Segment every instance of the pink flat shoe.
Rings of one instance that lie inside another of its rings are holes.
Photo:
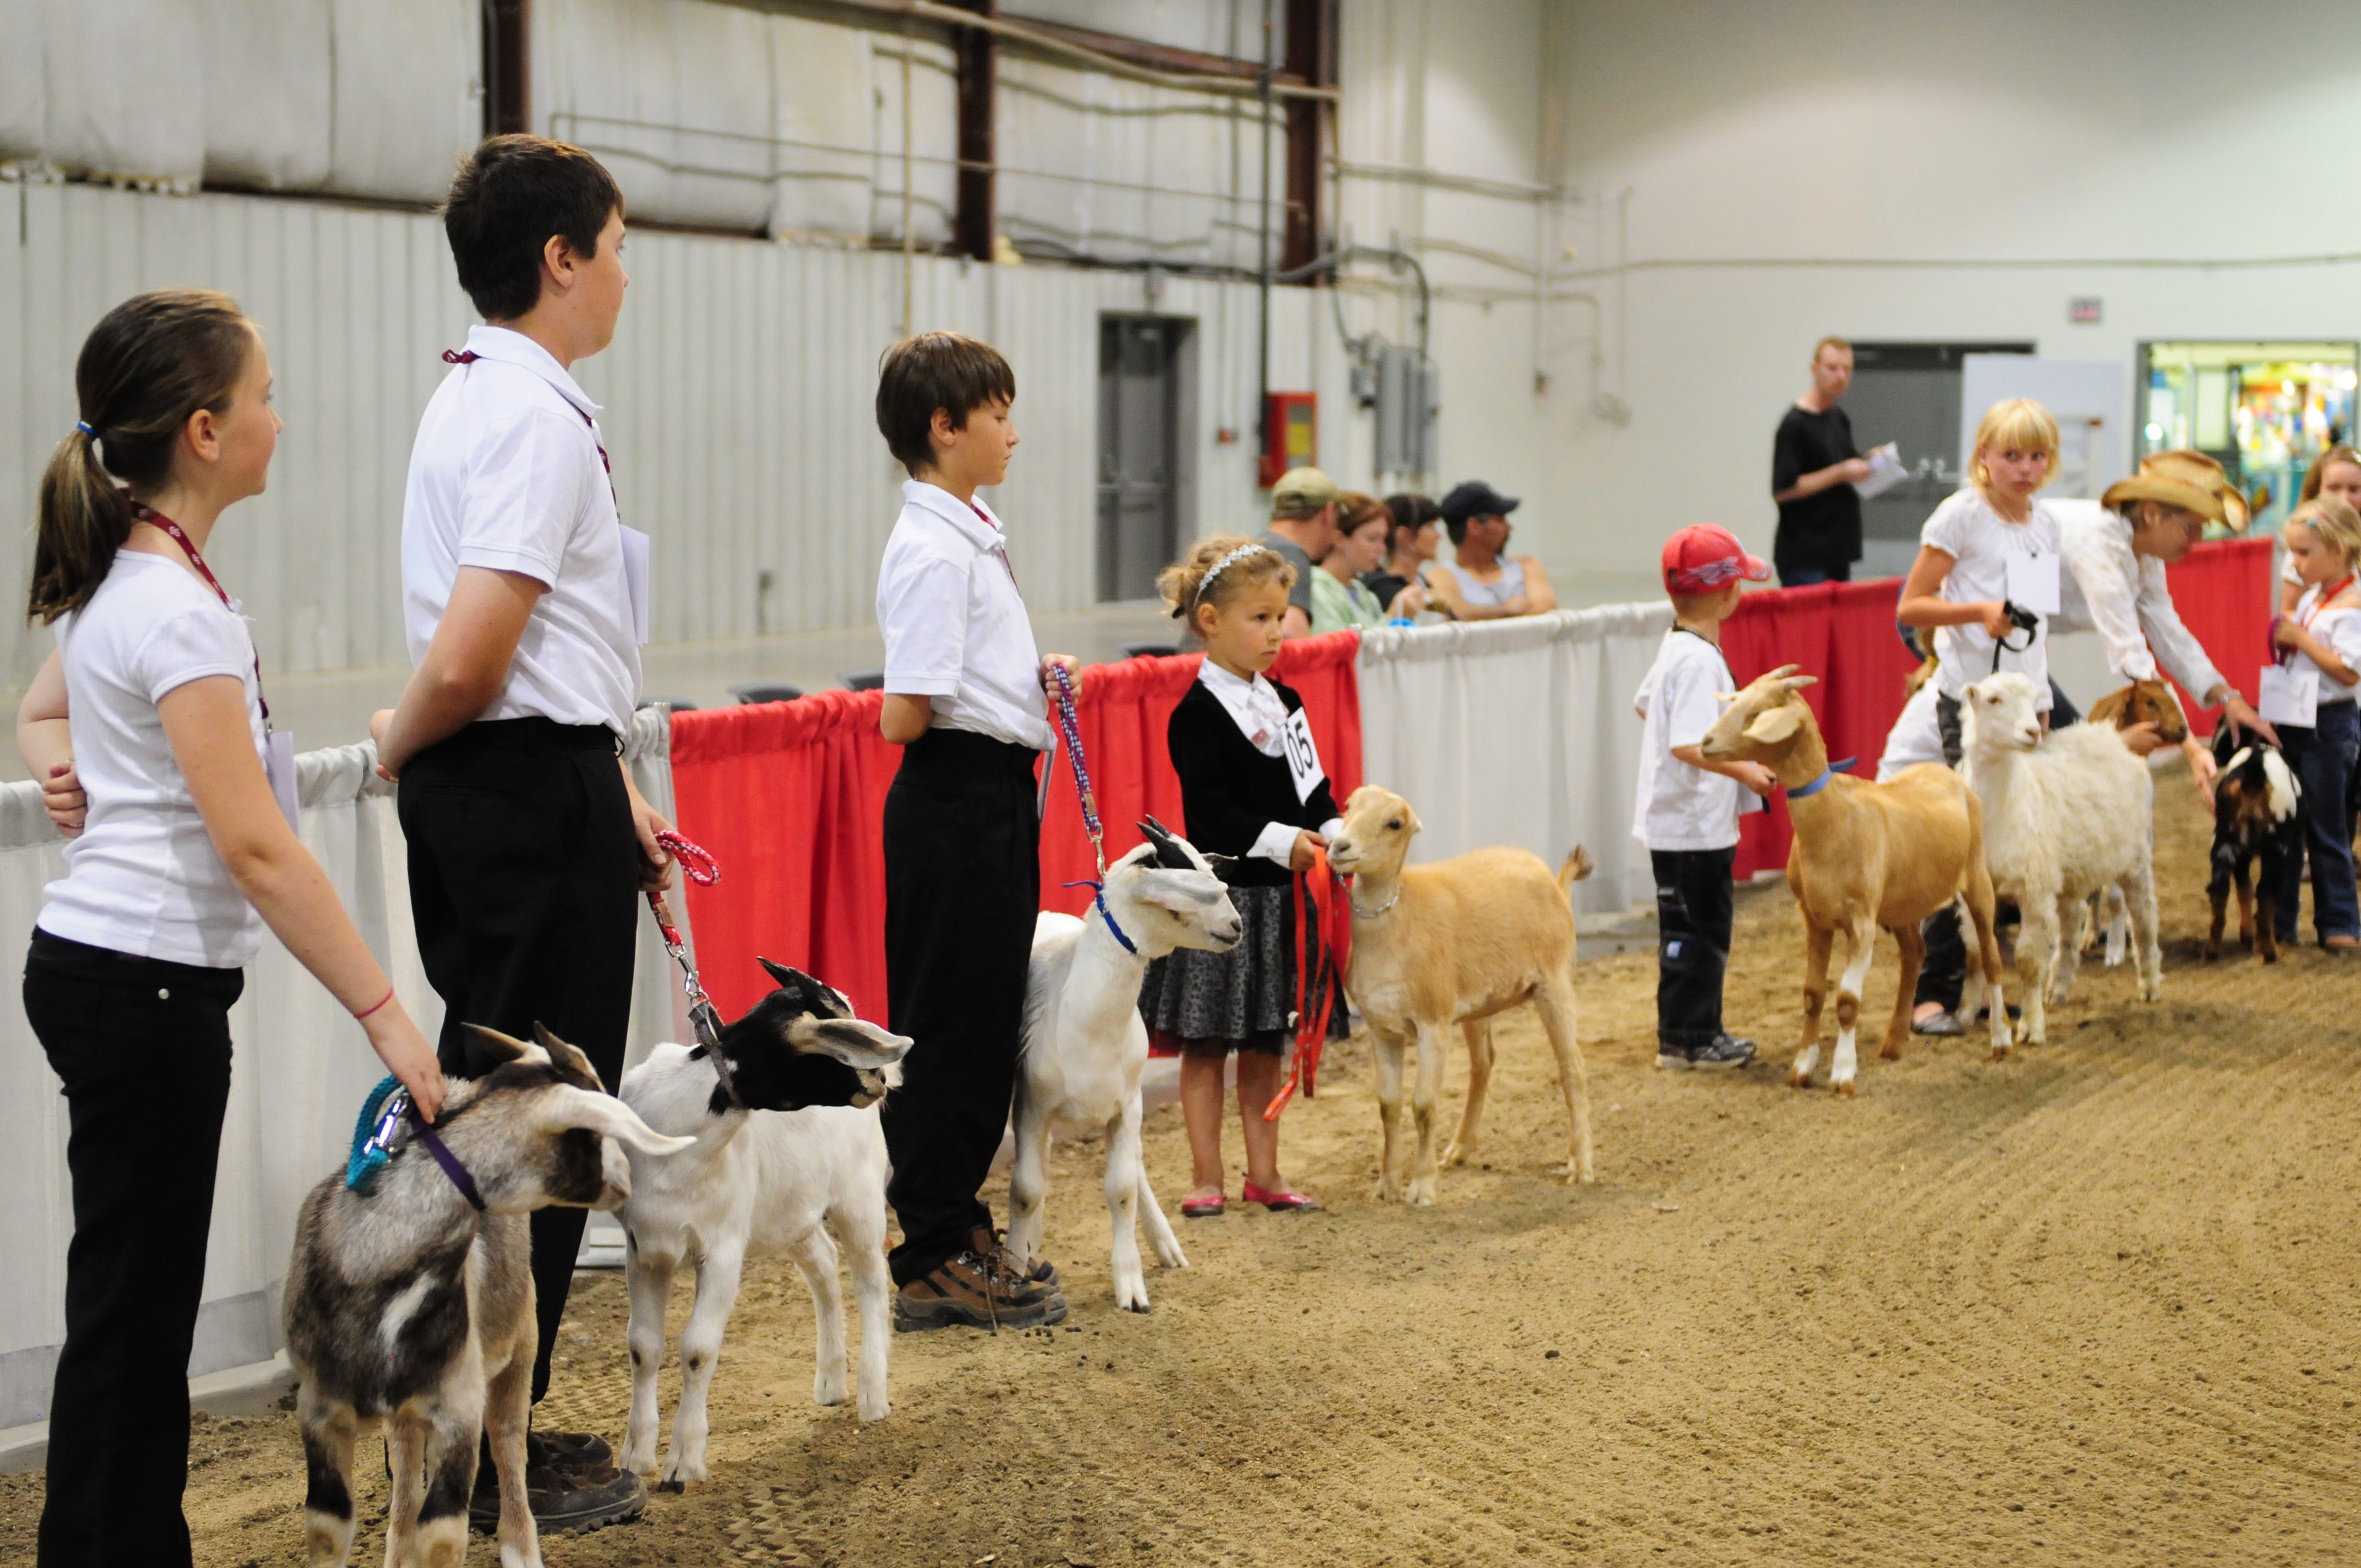
[[[1221,1217],[1225,1212],[1225,1196],[1218,1191],[1209,1198],[1191,1196],[1183,1199],[1180,1210],[1185,1219]]]
[[[1241,1199],[1243,1202],[1259,1203],[1272,1212],[1317,1212],[1321,1206],[1310,1196],[1291,1189],[1275,1191],[1261,1188],[1248,1180],[1242,1185]]]

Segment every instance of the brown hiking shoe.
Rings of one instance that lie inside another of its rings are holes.
[[[1018,1275],[993,1244],[988,1253],[966,1249],[928,1274],[902,1286],[895,1299],[895,1330],[903,1333],[957,1325],[1019,1329],[1053,1325],[1067,1317],[1067,1306],[1058,1290]]]

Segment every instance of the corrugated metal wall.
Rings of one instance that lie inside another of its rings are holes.
[[[230,514],[214,553],[254,618],[269,671],[313,671],[404,663],[396,585],[401,495],[416,416],[472,320],[434,218],[315,202],[224,195],[165,197],[81,185],[0,184],[0,485],[20,524],[0,561],[0,603],[21,603],[38,475],[74,416],[71,366],[83,336],[104,309],[143,288],[193,284],[225,289],[261,323],[272,354],[284,434],[268,493]],[[871,617],[875,564],[898,501],[898,478],[872,422],[876,361],[900,327],[903,262],[894,253],[643,231],[626,249],[633,282],[617,344],[580,370],[584,384],[603,401],[625,517],[655,536],[658,640],[692,641],[857,624]],[[1098,317],[1150,311],[1198,320],[1197,524],[1201,530],[1253,523],[1257,302],[1249,286],[1172,278],[1152,306],[1138,274],[1038,266],[994,267],[918,258],[914,323],[975,332],[1002,345],[1017,371],[1022,448],[996,503],[1015,522],[1014,558],[1036,610],[1081,609],[1093,600]],[[1280,290],[1275,298],[1273,384],[1343,391],[1331,332],[1308,291]],[[48,633],[5,616],[6,678],[26,680],[51,645]]]

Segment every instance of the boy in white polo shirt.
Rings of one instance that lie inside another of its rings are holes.
[[[1053,741],[1045,702],[1053,665],[1075,661],[1038,655],[999,521],[974,492],[1002,482],[1017,437],[1008,413],[1016,388],[1008,363],[985,343],[939,331],[898,343],[884,357],[875,406],[879,429],[911,477],[882,563],[876,605],[886,650],[882,734],[906,750],[884,810],[889,1026],[915,1040],[882,1115],[893,1170],[888,1190],[904,1236],[891,1255],[898,1332],[952,1325],[1030,1327],[1061,1321],[1067,1309],[1047,1264],[1025,1273],[1005,1258],[980,1191],[1002,1139],[1010,1107],[1039,888],[1036,762]]]
[[[1656,883],[1660,927],[1657,1067],[1669,1069],[1727,1069],[1744,1066],[1754,1056],[1754,1042],[1731,1036],[1722,1025],[1722,990],[1733,921],[1732,874],[1740,817],[1748,791],[1767,797],[1775,777],[1760,762],[1720,762],[1704,758],[1698,745],[1724,710],[1719,696],[1738,687],[1719,648],[1720,626],[1736,609],[1744,582],[1767,580],[1771,569],[1718,525],[1697,524],[1676,532],[1662,552],[1664,578],[1676,618],[1635,696],[1635,710],[1644,722],[1632,832],[1649,850]]]
[[[620,1080],[630,1010],[639,892],[669,880],[669,859],[654,837],[668,825],[639,796],[619,755],[637,698],[644,613],[644,541],[621,527],[594,404],[568,368],[611,341],[624,295],[622,197],[607,171],[584,150],[534,137],[492,137],[458,170],[444,214],[460,282],[484,316],[423,413],[410,466],[401,537],[404,613],[414,673],[397,707],[372,719],[382,771],[398,779],[413,916],[423,965],[446,1007],[439,1056],[447,1074],[477,1077],[495,1067],[462,1027],[472,1023],[526,1038],[539,1023],[583,1050],[610,1090]],[[529,1504],[542,1530],[595,1527],[641,1511],[644,1486],[590,1433],[535,1432],[527,1440]],[[552,1207],[532,1216],[532,1259],[540,1332],[532,1398],[543,1398],[587,1212]],[[497,1478],[483,1463],[469,1508],[479,1519],[498,1515]],[[438,1477],[429,1477],[429,1511],[439,1505]]]

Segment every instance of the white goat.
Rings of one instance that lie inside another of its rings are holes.
[[[695,1301],[681,1340],[682,1397],[660,1486],[675,1491],[707,1478],[708,1398],[715,1365],[748,1255],[793,1255],[813,1296],[817,1332],[816,1401],[833,1406],[846,1398],[847,1354],[834,1226],[849,1254],[862,1325],[857,1411],[863,1423],[887,1415],[892,1288],[884,1257],[887,1159],[876,1102],[899,1080],[899,1061],[911,1042],[854,1017],[845,997],[810,976],[763,959],[779,988],[721,1033],[720,1048],[731,1069],[726,1087],[706,1048],[664,1044],[623,1076],[620,1097],[651,1125],[696,1138],[695,1146],[666,1159],[633,1164],[631,1195],[618,1215],[626,1230],[632,1397],[621,1464],[645,1476],[654,1472],[657,1418],[656,1382],[674,1270],[686,1259],[697,1267]]]
[[[1038,916],[1028,972],[1023,1047],[1014,1100],[1015,1152],[1006,1249],[1021,1267],[1034,1262],[1042,1232],[1048,1137],[1052,1120],[1099,1125],[1106,1134],[1105,1198],[1113,1225],[1112,1266],[1116,1301],[1124,1309],[1146,1313],[1149,1306],[1137,1236],[1137,1218],[1144,1212],[1153,1246],[1163,1266],[1186,1267],[1187,1260],[1143,1173],[1141,1078],[1149,1047],[1137,1001],[1148,963],[1181,947],[1223,952],[1241,939],[1241,920],[1207,857],[1150,819],[1139,826],[1149,840],[1108,868],[1102,904],[1085,919],[1047,911]]]
[[[2024,984],[2019,1041],[2044,1043],[2047,1003],[2066,1001],[2078,967],[2094,893],[2120,888],[2130,917],[2141,1001],[2159,997],[2161,962],[2151,852],[2153,786],[2147,764],[2124,746],[2116,730],[2092,725],[2070,726],[2043,737],[2030,680],[2006,672],[1975,682],[1961,692],[1963,773],[1983,808],[1985,855],[1996,893],[2017,901],[2023,920],[2015,952]],[[1972,984],[1963,1004],[1972,1010],[1982,987]]]

